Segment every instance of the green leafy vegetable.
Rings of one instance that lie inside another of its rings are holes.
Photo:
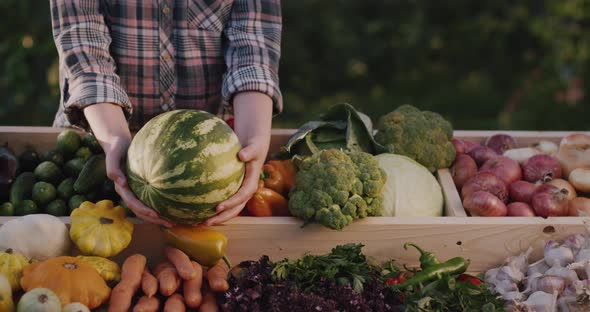
[[[284,151],[288,153],[292,156],[308,156],[323,150],[332,148],[353,151],[362,151],[373,154],[379,153],[385,151],[385,148],[376,142],[372,135],[372,124],[369,118],[355,110],[354,106],[344,103],[335,105],[329,108],[327,112],[320,116],[321,121],[311,121],[301,126],[297,132],[292,136],[284,147]]]
[[[470,282],[463,282],[459,281],[453,276],[443,275],[443,277],[427,284],[413,291],[406,292],[406,297],[403,301],[403,311],[414,312],[421,312],[425,311],[434,312],[481,311],[487,312],[504,311],[504,304],[503,300],[489,290],[489,285],[484,283],[477,285]]]
[[[290,260],[286,259],[276,264],[272,272],[273,278],[278,281],[287,280],[304,292],[314,291],[316,286],[320,284],[320,280],[325,280],[332,281],[339,285],[350,285],[357,293],[362,293],[365,282],[371,279],[375,267],[367,263],[366,257],[362,254],[361,250],[364,245],[360,244],[346,244],[344,245],[336,246],[329,254],[317,256],[308,254],[297,260]]]

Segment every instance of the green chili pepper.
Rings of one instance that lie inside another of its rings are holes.
[[[402,283],[392,285],[391,287],[395,289],[401,289],[409,287],[428,282],[436,278],[441,279],[443,274],[449,274],[451,275],[464,273],[467,269],[469,265],[470,261],[465,259],[461,257],[455,257],[443,263],[436,264],[429,267],[417,273],[409,279]]]
[[[411,246],[415,248],[419,251],[421,255],[419,259],[420,263],[420,267],[423,271],[424,270],[431,266],[436,265],[440,263],[436,256],[433,253],[425,251],[421,248],[413,243],[405,243],[403,248],[407,250],[408,246]]]

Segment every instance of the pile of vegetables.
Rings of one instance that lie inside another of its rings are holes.
[[[303,219],[305,223],[314,222],[339,230],[356,220],[369,216],[441,216],[443,208],[443,197],[441,188],[432,173],[436,170],[450,166],[456,154],[452,139],[452,125],[440,115],[427,111],[421,111],[413,106],[403,105],[378,120],[375,136],[370,118],[356,110],[349,104],[333,105],[319,120],[306,123],[291,137],[278,156],[285,158],[291,158],[297,167],[294,186],[287,197],[290,214]],[[268,202],[275,202],[276,211],[281,211],[285,202],[261,188],[257,194],[268,194]],[[284,215],[280,212],[273,213],[266,209],[268,215]]]
[[[232,270],[229,280],[230,288],[219,299],[223,311],[472,311],[476,310],[491,311],[502,311],[503,303],[489,290],[489,286],[476,277],[464,274],[470,262],[459,257],[440,263],[435,255],[421,250],[421,267],[419,271],[411,272],[401,270],[391,261],[381,265],[371,264],[361,250],[363,246],[359,244],[347,244],[334,247],[330,253],[323,255],[304,255],[301,259],[291,260],[286,259],[273,264],[267,256],[263,256],[257,261],[249,261],[243,262]]]
[[[498,134],[488,138],[483,146],[469,141],[453,140],[458,155],[451,168],[453,179],[461,195],[465,209],[473,216],[581,216],[590,214],[590,199],[587,195],[590,191],[590,136],[583,134],[574,134],[564,137],[558,145],[548,141],[541,141],[530,147],[518,148],[516,140],[509,135]]]
[[[509,311],[536,311],[541,312],[560,311],[589,311],[590,304],[590,234],[576,234],[565,238],[563,242],[549,241],[545,243],[543,257],[534,263],[530,261],[531,248],[519,255],[509,257],[501,267],[490,269],[485,274],[485,281],[489,283],[492,289],[505,300]]]
[[[28,147],[17,158],[7,146],[0,147],[0,199],[3,203],[0,207],[0,216],[21,216],[31,214],[45,213],[56,216],[67,216],[85,200],[93,201],[104,199],[119,201],[119,197],[115,191],[113,182],[107,179],[104,154],[101,147],[94,136],[89,133],[80,134],[73,130],[67,129],[58,134],[56,146],[41,155],[32,147]]]

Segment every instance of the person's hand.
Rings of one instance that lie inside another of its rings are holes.
[[[256,191],[262,167],[267,156],[270,142],[270,137],[272,118],[272,101],[270,97],[262,93],[254,92],[244,92],[236,95],[233,102],[235,118],[235,131],[243,147],[238,155],[241,161],[246,162],[246,167],[244,179],[241,187],[236,194],[219,204],[216,209],[218,214],[206,221],[205,225],[211,225],[223,223],[238,215],[244,207],[246,203]]]
[[[126,177],[122,169],[126,154],[131,141],[131,135],[123,112],[121,108],[112,104],[105,103],[92,105],[84,109],[85,116],[95,136],[105,152],[107,176],[115,183],[115,189],[122,199],[138,218],[151,223],[158,224],[170,227],[171,223],[159,217],[154,210],[149,208],[139,201],[128,186]]]

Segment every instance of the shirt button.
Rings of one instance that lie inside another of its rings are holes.
[[[168,6],[164,6],[162,10],[162,12],[166,17],[170,12],[170,8]]]

